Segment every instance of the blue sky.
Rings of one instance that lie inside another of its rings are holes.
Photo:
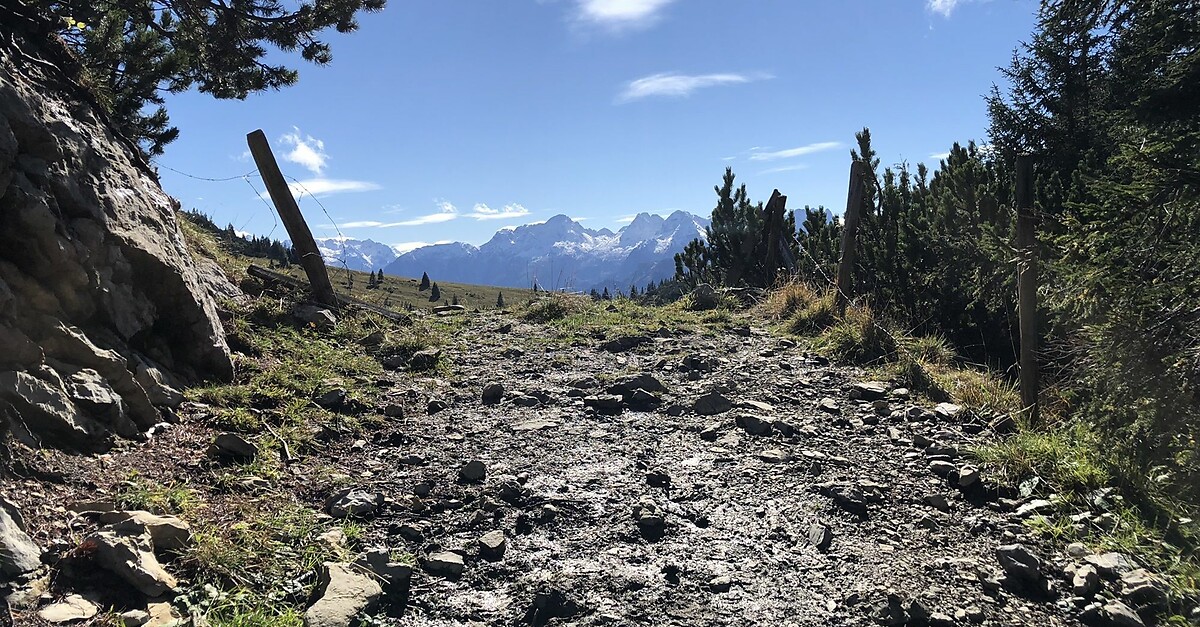
[[[1037,3],[1031,0],[743,0],[392,0],[385,12],[361,16],[358,33],[329,36],[335,60],[324,68],[289,59],[301,72],[297,86],[236,101],[218,101],[197,92],[169,96],[167,107],[182,136],[157,160],[165,189],[183,202],[241,230],[285,239],[287,235],[252,187],[263,190],[261,180],[200,181],[171,171],[222,179],[254,170],[245,147],[245,133],[263,128],[285,172],[321,201],[301,193],[300,205],[317,236],[345,235],[410,248],[419,243],[456,240],[480,244],[501,227],[540,221],[563,212],[594,228],[617,228],[639,211],[665,214],[680,208],[707,217],[725,166],[731,166],[754,200],[766,200],[774,187],[789,196],[789,208],[822,205],[841,212],[854,133],[868,125],[883,163],[935,163],[954,141],[985,140],[986,116],[982,97],[1000,77],[996,70],[1032,30]]]

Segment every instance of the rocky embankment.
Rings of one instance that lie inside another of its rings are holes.
[[[413,356],[414,371],[393,371],[380,380],[385,390],[368,412],[384,416],[382,426],[361,437],[331,437],[324,459],[298,462],[277,490],[290,490],[323,510],[327,522],[310,541],[344,546],[352,529],[356,558],[323,564],[312,597],[294,599],[310,625],[343,627],[368,614],[379,624],[768,625],[1141,625],[1167,602],[1167,586],[1128,556],[1043,542],[1025,522],[1061,505],[988,483],[963,452],[991,430],[952,404],[928,406],[854,368],[838,366],[768,333],[753,320],[731,333],[693,333],[664,328],[652,336],[607,335],[564,346],[546,341],[547,328],[500,315],[474,316],[452,345]],[[3,569],[27,582],[9,600],[20,616],[51,622],[96,611],[94,587],[41,593],[39,574],[63,558],[93,551],[88,567],[132,585],[129,624],[168,625],[172,591],[198,585],[171,576],[173,551],[188,540],[185,522],[93,504],[70,505],[64,491],[81,492],[77,485],[56,489],[63,506],[46,511],[46,502],[26,495],[19,505],[37,510],[39,547],[20,530],[19,517],[3,517]],[[213,458],[248,459],[258,453],[254,443],[229,434],[216,439],[204,423],[208,408],[187,402],[179,428],[132,451],[80,462],[120,467],[158,457],[168,477],[188,477]],[[347,395],[333,389],[315,400],[335,408]],[[86,539],[77,546],[60,534],[66,528]],[[295,573],[300,584],[313,574]]]

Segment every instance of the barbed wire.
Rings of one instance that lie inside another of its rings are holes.
[[[204,177],[184,172],[161,163],[158,163],[154,165],[192,179],[210,182],[221,182],[230,181],[238,179],[245,179],[259,172],[257,168],[244,174],[229,177],[217,178]]]

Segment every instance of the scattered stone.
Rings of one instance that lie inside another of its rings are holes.
[[[972,466],[964,466],[958,469],[958,484],[960,488],[967,489],[972,487],[979,483],[980,479],[980,474],[979,470]]]
[[[350,487],[337,491],[326,500],[325,506],[327,513],[335,518],[346,518],[350,517],[361,518],[374,515],[384,501],[381,494],[372,492],[359,488]]]
[[[692,408],[697,414],[704,415],[713,415],[727,412],[732,409],[732,402],[726,397],[718,392],[714,391],[706,394],[696,399],[693,404]]]
[[[356,565],[365,568],[373,573],[382,580],[383,591],[389,595],[402,593],[409,588],[413,570],[412,566],[406,563],[392,561],[390,553],[387,549],[381,547],[368,550],[356,561]]]
[[[832,398],[824,397],[818,403],[818,409],[831,414],[840,414],[841,412],[840,408],[836,402]]]
[[[0,573],[11,578],[38,569],[41,565],[40,557],[42,550],[24,530],[23,524],[19,524],[19,511],[13,508],[16,516],[11,515],[8,507],[0,507]]]
[[[948,512],[952,509],[949,502],[945,495],[936,493],[925,496],[925,502],[939,511]]]
[[[963,410],[962,406],[952,403],[945,402],[937,404],[933,410],[933,414],[938,417],[944,419],[952,419],[959,415]]]
[[[709,284],[704,283],[697,286],[690,294],[691,307],[696,310],[709,310],[714,309],[720,305],[721,298],[718,292]]]
[[[519,432],[536,431],[558,427],[559,423],[553,421],[541,419],[533,419],[518,423],[513,426],[513,430]]]
[[[1065,548],[1067,555],[1075,559],[1081,559],[1090,553],[1090,549],[1085,544],[1076,542],[1070,544]]]
[[[143,527],[151,536],[154,549],[158,551],[179,551],[190,545],[192,537],[190,526],[182,520],[173,516],[161,516],[139,510],[106,512],[100,514],[99,521],[104,524],[115,525],[119,531],[122,525],[130,523]]]
[[[719,576],[716,576],[709,580],[708,584],[708,588],[711,592],[720,594],[727,592],[731,589],[733,582],[732,578],[726,575]]]
[[[305,627],[349,627],[357,624],[356,620],[359,615],[371,611],[378,602],[383,592],[381,587],[370,577],[353,569],[351,565],[345,563],[325,562],[323,566],[320,579],[317,586],[317,601],[305,611]]]
[[[1086,564],[1076,569],[1072,577],[1072,592],[1075,596],[1085,598],[1091,598],[1098,590],[1100,586],[1100,577],[1096,568],[1090,564]]]
[[[763,436],[770,435],[773,429],[772,421],[752,414],[743,414],[735,417],[735,424],[743,429],[750,435]]]
[[[324,329],[332,327],[337,324],[337,317],[328,309],[309,304],[301,304],[293,309],[292,316],[302,323],[312,325],[320,329]]]
[[[1094,554],[1085,556],[1083,560],[1085,563],[1093,565],[1102,576],[1108,578],[1113,578],[1118,576],[1123,573],[1133,570],[1135,566],[1127,557],[1122,554],[1114,552],[1109,552],[1102,554]]]
[[[647,392],[665,392],[667,388],[662,382],[648,372],[626,377],[611,386],[607,389],[608,393],[623,396],[627,396],[631,395],[638,390],[643,390]]]
[[[1018,507],[1015,513],[1018,517],[1027,518],[1037,515],[1046,515],[1052,513],[1056,507],[1051,501],[1043,499],[1035,499]]]
[[[477,483],[482,481],[486,476],[486,466],[482,461],[476,460],[470,460],[459,469],[458,476],[461,481],[467,483]]]
[[[56,624],[89,619],[97,615],[99,607],[90,601],[77,594],[69,594],[60,601],[46,606],[40,609],[37,614],[42,620]]]
[[[456,578],[462,575],[465,568],[465,564],[462,556],[458,553],[450,551],[435,552],[421,562],[426,571],[432,574],[449,578]]]
[[[502,530],[495,530],[485,534],[478,539],[478,543],[480,551],[480,555],[486,559],[496,560],[501,558],[505,552],[507,547],[506,537]]]
[[[466,311],[466,307],[461,305],[443,305],[434,307],[430,310],[435,314],[452,314],[464,312]]]
[[[813,546],[820,552],[826,552],[831,545],[833,538],[833,533],[829,527],[819,523],[815,523],[809,527],[807,535],[809,544]]]
[[[779,449],[768,449],[759,453],[759,459],[765,462],[772,463],[783,463],[790,460],[790,456],[785,452]]]
[[[534,594],[533,602],[526,612],[524,617],[524,623],[531,625],[547,625],[556,619],[564,619],[562,623],[555,622],[555,624],[570,624],[569,620],[585,611],[585,606],[575,598],[569,589],[556,585],[540,589]]]
[[[929,615],[928,620],[929,627],[954,627],[955,623],[955,619],[948,615],[940,612],[934,612]]]
[[[147,604],[147,612],[148,618],[144,627],[176,627],[182,624],[181,616],[175,610],[169,602],[152,602]]]
[[[1121,575],[1122,588],[1120,593],[1122,598],[1128,603],[1138,607],[1158,607],[1165,606],[1169,598],[1169,589],[1165,582],[1141,567]]]
[[[120,623],[121,627],[142,627],[148,624],[151,618],[150,614],[146,611],[138,609],[131,609],[120,614]]]
[[[419,351],[413,354],[408,363],[408,368],[415,372],[421,372],[431,370],[437,366],[441,358],[442,353],[440,349],[426,349],[428,350]]]
[[[888,387],[885,383],[874,381],[854,383],[851,387],[849,395],[851,399],[870,401],[880,400],[886,398]]]
[[[214,458],[234,460],[250,460],[256,458],[258,451],[258,447],[236,433],[221,433],[216,436],[208,448],[207,455]]]
[[[633,509],[633,517],[638,528],[642,535],[648,539],[654,540],[662,537],[665,531],[666,523],[663,515],[656,504],[650,498],[643,498]]]
[[[341,408],[346,402],[348,397],[348,393],[346,389],[341,387],[335,387],[325,391],[317,396],[313,401],[320,407],[331,410]]]
[[[835,504],[848,512],[862,517],[867,515],[867,503],[862,491],[857,485],[839,484],[820,484],[816,487],[823,494],[833,499]]]
[[[620,396],[603,394],[597,395],[587,396],[583,398],[584,405],[596,409],[599,413],[606,414],[619,414],[622,410],[622,400]]]
[[[482,403],[485,405],[492,405],[500,403],[503,397],[505,389],[503,384],[498,382],[485,385],[482,391]]]
[[[621,336],[604,342],[600,344],[600,349],[614,353],[625,352],[653,341],[650,337],[643,335],[631,335],[627,336]]]
[[[1100,611],[1100,615],[1106,620],[1111,627],[1145,627],[1145,623],[1135,611],[1123,602],[1114,600],[1104,604]]]
[[[710,425],[700,432],[700,438],[705,441],[711,442],[715,441],[720,437],[721,429],[720,425],[716,424]]]
[[[995,550],[999,564],[1010,580],[1014,582],[1019,587],[1031,591],[1041,592],[1045,591],[1047,582],[1043,572],[1043,562],[1022,545],[1018,544],[1002,545]]]
[[[404,406],[397,403],[387,403],[382,410],[385,417],[400,418],[405,416]]]
[[[953,463],[946,461],[936,460],[929,463],[929,469],[932,474],[943,477],[947,477],[958,469]]]
[[[164,570],[157,560],[152,549],[152,541],[149,532],[144,532],[139,535],[119,535],[113,531],[98,531],[84,540],[84,545],[95,547],[95,557],[98,565],[123,579],[147,597],[156,597],[175,589],[177,585],[176,579]]]

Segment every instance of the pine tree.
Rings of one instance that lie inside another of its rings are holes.
[[[419,286],[419,291],[424,291],[430,289],[431,285],[429,277],[427,273],[423,273]]]
[[[430,288],[431,292],[429,300],[432,302],[438,302],[441,298],[441,293],[437,283],[432,283]]]
[[[611,300],[612,298],[609,292],[607,287],[605,287],[601,295],[601,299],[604,300]]]
[[[502,292],[498,292],[496,303],[496,308],[501,309],[505,308],[506,306],[503,294]]]
[[[600,293],[593,287],[590,291],[589,296],[594,300],[599,300],[602,298]]]
[[[367,284],[368,289],[373,289],[376,285],[376,276],[373,270],[369,276],[368,286]]]
[[[457,306],[460,304],[459,301],[457,294],[454,294],[452,298],[451,305]]]
[[[382,269],[378,269],[376,273],[377,286],[382,285],[384,280],[384,274]]]

